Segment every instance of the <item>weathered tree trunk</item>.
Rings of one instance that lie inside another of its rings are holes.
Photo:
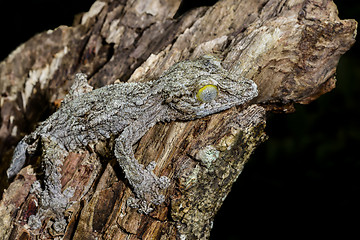
[[[99,87],[117,81],[147,81],[156,78],[171,65],[183,59],[192,59],[205,54],[215,54],[223,60],[223,65],[233,74],[253,79],[258,84],[259,96],[249,104],[191,122],[173,122],[154,126],[140,141],[136,147],[136,158],[145,165],[154,159],[157,163],[156,174],[170,176],[172,186],[166,191],[166,202],[148,215],[141,214],[126,205],[126,200],[131,194],[131,189],[124,178],[111,153],[104,153],[101,157],[92,153],[72,153],[66,158],[62,170],[62,184],[64,188],[71,186],[77,190],[71,200],[75,203],[66,211],[69,222],[65,233],[56,233],[51,229],[52,218],[44,219],[42,228],[37,230],[27,229],[27,218],[36,212],[38,198],[28,191],[38,176],[35,170],[40,166],[39,160],[22,169],[4,193],[0,205],[0,239],[62,238],[67,239],[207,239],[216,213],[254,150],[266,137],[264,132],[266,111],[293,111],[293,103],[307,103],[334,88],[336,66],[341,55],[345,53],[354,42],[357,24],[355,20],[339,20],[335,3],[329,0],[273,0],[245,1],[223,0],[211,7],[201,7],[174,18],[181,0],[142,0],[122,1],[104,0],[95,2],[89,11],[82,16],[78,24],[71,27],[61,26],[54,30],[38,34],[20,46],[0,64],[1,115],[0,148],[4,168],[1,174],[4,179],[14,146],[24,134],[31,132],[38,121],[48,116],[54,109],[53,104],[64,97],[70,86],[75,73],[84,72],[90,76],[90,84]]]

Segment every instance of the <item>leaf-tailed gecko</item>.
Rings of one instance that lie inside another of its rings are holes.
[[[24,165],[27,155],[33,155],[36,149],[41,149],[44,172],[43,190],[39,181],[34,182],[31,191],[36,193],[40,199],[38,211],[35,215],[30,216],[28,223],[33,230],[41,227],[41,222],[49,211],[55,213],[55,221],[53,227],[56,231],[63,231],[67,224],[63,214],[69,203],[69,199],[72,195],[72,189],[61,190],[61,175],[59,169],[63,160],[70,152],[85,149],[87,145],[104,139],[115,138],[114,154],[128,181],[136,197],[128,199],[128,204],[138,208],[140,212],[147,214],[153,210],[152,206],[161,204],[166,199],[160,192],[169,186],[170,180],[165,176],[158,177],[152,171],[156,165],[154,161],[145,167],[135,159],[132,147],[152,126],[161,121],[192,120],[216,113],[247,102],[257,96],[257,85],[251,80],[241,77],[232,77],[221,65],[221,61],[213,56],[204,56],[196,60],[179,62],[171,67],[157,80],[141,83],[123,83],[110,85],[94,90],[87,82],[86,74],[76,74],[75,81],[69,93],[65,98],[60,108],[46,120],[39,125],[34,132],[26,136],[20,141],[15,149],[10,167],[7,172],[9,178],[15,176]]]

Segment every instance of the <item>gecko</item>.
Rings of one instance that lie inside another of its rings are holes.
[[[38,181],[34,182],[31,189],[40,199],[37,214],[29,216],[28,223],[33,230],[41,227],[41,222],[49,212],[55,213],[53,228],[59,232],[64,231],[67,224],[63,213],[69,205],[69,200],[73,194],[73,190],[69,189],[61,190],[61,176],[60,169],[62,162],[69,153],[87,149],[89,145],[105,139],[115,138],[113,153],[119,164],[135,196],[128,199],[127,203],[132,207],[137,207],[139,212],[146,214],[150,213],[155,205],[159,205],[166,200],[162,192],[170,185],[170,179],[166,176],[157,176],[152,172],[156,165],[155,160],[146,166],[139,163],[134,156],[133,147],[150,128],[159,122],[180,121],[188,121],[204,117],[246,103],[258,95],[257,86],[254,81],[240,76],[234,77],[223,67],[220,59],[210,55],[206,55],[194,60],[186,60],[175,64],[167,70],[156,80],[145,82],[134,82],[116,83],[93,90],[87,82],[87,76],[82,73],[76,74],[74,82],[69,92],[65,97],[59,109],[43,122],[31,133],[20,140],[14,151],[10,166],[7,171],[8,178],[14,177],[25,164],[27,156],[31,156],[40,151],[42,155],[42,164],[44,175],[42,184]]]

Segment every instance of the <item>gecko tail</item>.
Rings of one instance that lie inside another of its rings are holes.
[[[25,138],[23,138],[18,144],[15,149],[13,155],[10,166],[7,170],[7,175],[8,179],[9,179],[15,176],[21,169],[24,165],[26,160],[26,153],[28,145],[25,141]]]

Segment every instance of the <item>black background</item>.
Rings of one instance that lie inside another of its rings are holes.
[[[344,240],[348,234],[353,239],[360,239],[360,159],[358,150],[360,149],[360,126],[359,122],[360,112],[360,48],[358,43],[341,58],[337,71],[337,87],[309,105],[296,105],[296,113],[270,115],[267,124],[268,141],[261,145],[247,164],[215,220],[211,239],[252,239],[265,236],[269,238],[321,237],[321,239],[339,234]],[[93,2],[92,0],[73,0],[51,1],[47,0],[17,1],[0,2],[0,18],[1,34],[0,61],[20,44],[26,41],[35,34],[62,25],[71,25],[75,14],[87,11]],[[360,19],[360,1],[337,1],[340,19]],[[185,1],[181,8],[181,13],[195,6],[210,5],[217,1]]]

